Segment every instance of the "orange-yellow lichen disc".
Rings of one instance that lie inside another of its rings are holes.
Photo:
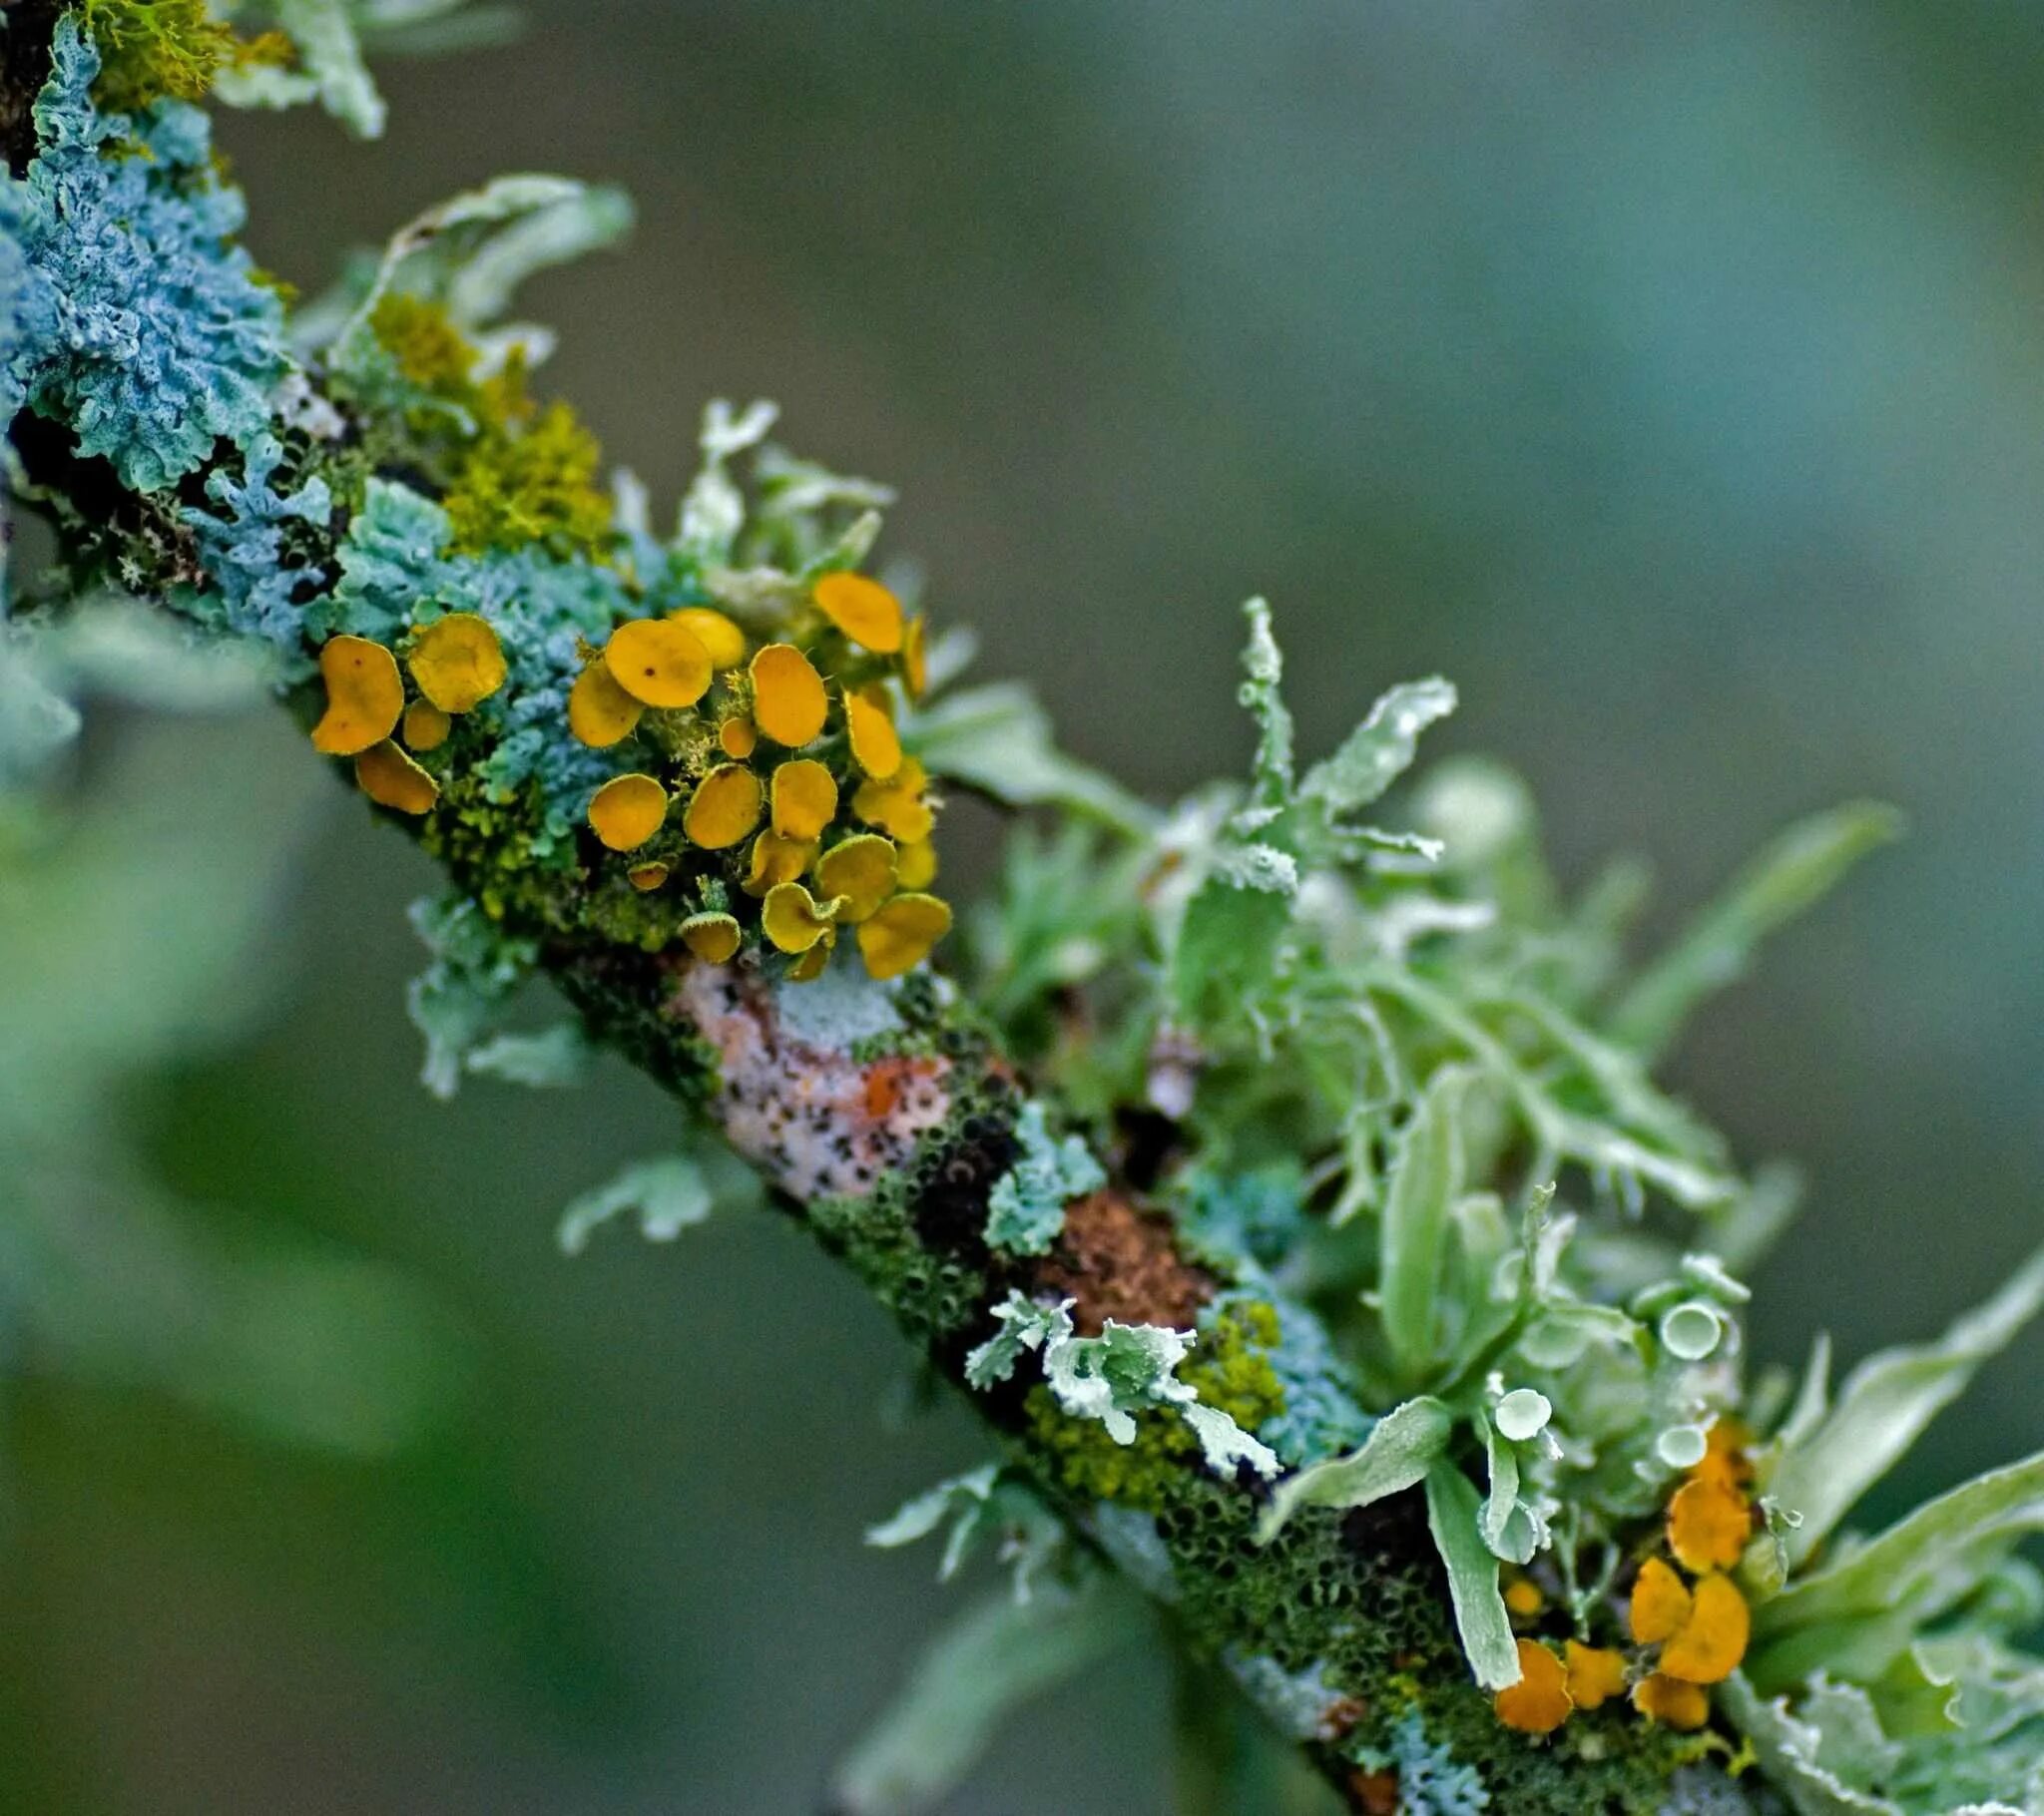
[[[718,727],[718,743],[724,754],[735,759],[744,759],[752,755],[758,744],[758,729],[749,717],[735,716],[724,720]]]
[[[1529,1618],[1538,1614],[1545,1605],[1545,1597],[1537,1585],[1522,1577],[1510,1583],[1503,1591],[1503,1599],[1512,1614]]]
[[[588,820],[601,842],[612,850],[633,850],[654,836],[663,824],[669,803],[667,791],[655,777],[641,773],[627,773],[605,782],[595,793],[588,810]]]
[[[353,636],[340,635],[330,638],[320,651],[319,665],[327,695],[326,709],[310,733],[315,748],[327,754],[354,755],[389,737],[404,707],[403,684],[392,652],[377,643]]]
[[[903,845],[927,840],[934,825],[934,815],[921,794],[927,778],[920,762],[904,755],[894,775],[886,781],[864,780],[854,792],[852,809],[863,821],[881,827]]]
[[[755,840],[750,856],[749,868],[743,886],[748,894],[761,897],[777,884],[799,878],[816,857],[817,841],[787,840],[766,829]]]
[[[925,620],[919,615],[908,621],[904,629],[901,656],[903,681],[911,699],[919,699],[926,691],[928,682]]]
[[[643,892],[649,892],[659,889],[666,881],[671,873],[668,863],[655,860],[632,867],[627,873],[628,879],[634,888]]]
[[[737,953],[741,939],[741,926],[733,916],[720,912],[705,912],[690,916],[681,924],[682,939],[693,954],[707,962],[721,964],[729,961]]]
[[[598,660],[585,669],[571,687],[568,708],[570,730],[584,744],[597,748],[611,747],[632,732],[646,709],[643,703],[620,688],[603,660]]]
[[[692,633],[702,645],[716,671],[721,672],[737,668],[745,662],[746,640],[741,628],[723,613],[704,607],[689,607],[670,613],[669,618]]]
[[[722,850],[738,844],[752,832],[763,814],[764,794],[757,774],[740,764],[725,764],[711,770],[696,787],[685,815],[684,828],[692,842],[707,849]]]
[[[773,831],[784,839],[812,840],[818,837],[836,815],[838,788],[828,768],[813,759],[800,758],[778,764],[771,776],[771,822]]]
[[[1566,1684],[1571,1699],[1579,1709],[1594,1710],[1625,1688],[1625,1658],[1615,1649],[1585,1645],[1570,1638],[1565,1644]]]
[[[1643,1715],[1680,1731],[1693,1731],[1702,1727],[1709,1719],[1709,1701],[1706,1692],[1695,1684],[1659,1672],[1644,1679],[1634,1687],[1631,1698],[1636,1709]]]
[[[818,904],[805,887],[798,882],[785,882],[776,885],[767,892],[762,907],[762,927],[772,944],[785,953],[807,953],[832,927],[833,904]]]
[[[709,687],[713,673],[711,660],[700,639],[689,628],[670,619],[632,621],[617,628],[605,649],[603,657],[613,679],[624,691],[648,706],[673,709],[693,705]]]
[[[1649,1558],[1642,1567],[1630,1598],[1630,1621],[1634,1639],[1643,1644],[1655,1644],[1676,1635],[1691,1616],[1692,1594],[1669,1565],[1658,1558]]]
[[[1745,1495],[1717,1479],[1699,1478],[1688,1482],[1670,1501],[1666,1531],[1671,1549],[1683,1567],[1696,1574],[1715,1568],[1727,1570],[1739,1562],[1752,1532],[1752,1514]]]
[[[876,912],[897,886],[895,850],[887,840],[874,834],[859,834],[840,842],[823,855],[816,868],[817,881],[826,896],[844,897],[846,905],[838,915],[839,922],[860,924]]]
[[[938,873],[938,862],[934,843],[926,838],[904,844],[897,849],[897,886],[905,891],[916,892],[926,890]]]
[[[441,617],[419,633],[406,662],[424,697],[446,713],[464,713],[501,688],[507,677],[507,667],[497,634],[485,620],[475,614],[457,613]]]
[[[846,692],[844,699],[847,732],[852,756],[866,775],[882,782],[894,776],[902,764],[902,752],[886,693],[875,685]]]
[[[936,897],[919,893],[897,895],[857,927],[857,941],[869,975],[878,980],[901,975],[923,960],[952,924],[950,907]]]
[[[783,745],[798,746],[810,742],[821,732],[828,710],[823,681],[805,655],[788,644],[772,644],[762,649],[753,659],[749,671],[754,686],[754,720],[762,731]]]
[[[850,571],[825,574],[815,582],[812,595],[817,606],[840,632],[856,643],[877,654],[890,655],[902,649],[903,613],[897,597],[881,583]]]
[[[1530,1639],[1516,1640],[1521,1673],[1520,1681],[1498,1692],[1493,1700],[1497,1716],[1506,1725],[1525,1733],[1542,1734],[1551,1732],[1566,1720],[1574,1705],[1567,1689],[1563,1665],[1550,1650]]]
[[[835,946],[835,933],[833,928],[790,965],[786,974],[788,980],[797,983],[812,981],[823,973],[828,964]]]
[[[1659,1661],[1661,1673],[1690,1682],[1705,1684],[1723,1681],[1742,1661],[1750,1639],[1751,1615],[1745,1597],[1729,1577],[1714,1571],[1700,1579],[1693,1589],[1693,1609],[1686,1625],[1664,1645]]]
[[[1752,1435],[1743,1422],[1728,1414],[1720,1414],[1708,1432],[1706,1457],[1690,1473],[1690,1480],[1712,1480],[1731,1490],[1743,1490],[1753,1479],[1754,1465],[1747,1451]]]
[[[427,751],[438,747],[450,734],[452,722],[450,715],[428,700],[420,699],[410,703],[403,714],[402,733],[404,741],[413,751]]]
[[[358,754],[355,761],[356,780],[363,791],[377,803],[411,815],[422,815],[431,809],[439,795],[438,783],[397,744],[386,738]]]

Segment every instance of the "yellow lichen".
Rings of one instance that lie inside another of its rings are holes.
[[[1693,1731],[1702,1727],[1709,1719],[1709,1701],[1706,1692],[1695,1684],[1661,1673],[1655,1673],[1642,1680],[1632,1691],[1632,1703],[1641,1714],[1680,1731]]]
[[[369,322],[375,339],[391,354],[402,376],[420,388],[445,394],[466,392],[478,349],[459,330],[443,304],[412,294],[390,291],[377,300]]]
[[[800,882],[783,882],[768,890],[762,907],[762,928],[776,948],[790,954],[806,953],[833,928],[835,902],[818,903]]]
[[[743,884],[748,895],[763,896],[777,884],[798,879],[815,859],[817,845],[815,841],[788,840],[768,830],[759,834],[751,850],[748,872]]]
[[[1614,1649],[1585,1645],[1571,1637],[1564,1646],[1567,1690],[1576,1707],[1592,1711],[1624,1690],[1626,1670],[1624,1656]]]
[[[1549,1734],[1566,1720],[1574,1706],[1567,1688],[1563,1665],[1550,1650],[1530,1639],[1520,1638],[1516,1643],[1521,1673],[1520,1681],[1498,1692],[1493,1700],[1497,1716],[1506,1726],[1531,1734]]]
[[[1630,1622],[1634,1639],[1641,1644],[1660,1643],[1678,1633],[1691,1615],[1692,1594],[1669,1565],[1657,1558],[1649,1558],[1642,1567],[1630,1598]]]
[[[1688,1482],[1670,1501],[1666,1531],[1671,1551],[1685,1568],[1694,1573],[1730,1568],[1739,1562],[1752,1531],[1752,1514],[1744,1493],[1713,1477],[1699,1477]]]
[[[407,658],[407,665],[424,697],[446,714],[464,713],[497,691],[506,680],[507,668],[496,631],[484,620],[475,614],[457,613],[443,616],[420,632]]]
[[[451,732],[452,720],[448,714],[426,699],[412,701],[405,711],[402,720],[402,732],[405,743],[414,751],[430,751],[443,743]]]
[[[705,912],[691,916],[682,923],[681,934],[684,942],[695,956],[711,963],[723,964],[737,954],[741,939],[740,923],[732,916],[721,912]]]
[[[815,582],[812,594],[815,603],[834,626],[850,640],[877,654],[890,655],[902,649],[903,617],[899,601],[889,589],[868,577],[846,571],[824,575]]]
[[[1511,1582],[1503,1590],[1503,1598],[1510,1612],[1523,1618],[1530,1618],[1540,1613],[1545,1605],[1545,1597],[1537,1585],[1524,1577]]]
[[[742,666],[746,656],[746,639],[740,627],[725,614],[706,607],[688,607],[669,614],[670,620],[689,630],[702,645],[716,671],[725,672]]]
[[[902,751],[885,691],[875,685],[847,692],[844,701],[848,741],[853,758],[866,775],[883,782],[897,774],[902,762]]]
[[[588,810],[588,818],[600,841],[612,850],[632,850],[653,837],[663,824],[669,803],[667,791],[655,777],[641,773],[630,773],[607,780],[595,793]]]
[[[758,730],[750,718],[743,716],[734,716],[725,719],[718,727],[718,741],[720,749],[729,757],[740,760],[750,757],[758,746]]]
[[[917,616],[908,621],[904,629],[901,656],[903,681],[911,699],[920,699],[927,689],[928,680],[924,618]]]
[[[899,845],[896,859],[898,888],[912,892],[926,890],[938,873],[938,862],[934,843],[927,838]]]
[[[754,689],[754,719],[762,731],[783,745],[794,747],[809,743],[821,732],[827,712],[827,696],[820,677],[805,655],[788,644],[773,644],[766,647],[754,656],[749,671]]]
[[[723,764],[711,770],[696,787],[684,819],[684,830],[694,843],[706,849],[721,850],[738,844],[757,827],[764,807],[763,791],[757,774],[740,764]]]
[[[904,973],[920,963],[950,928],[952,911],[939,898],[918,892],[897,895],[856,928],[858,944],[868,972],[875,979],[887,979]]]
[[[845,924],[859,924],[870,918],[898,886],[894,847],[884,838],[871,834],[859,834],[840,842],[823,855],[816,868],[817,882],[827,896],[843,897],[846,904],[837,918]]]
[[[388,738],[404,706],[403,684],[392,652],[378,644],[355,636],[341,635],[330,638],[320,651],[319,666],[327,696],[326,710],[311,730],[311,742],[326,754],[354,755]]]
[[[771,829],[783,839],[802,841],[815,840],[834,818],[837,805],[837,785],[828,768],[813,759],[802,758],[780,763],[771,776]]]
[[[786,974],[789,981],[798,983],[811,981],[822,974],[834,950],[835,932],[833,927],[807,951],[795,959]]]
[[[605,649],[604,658],[613,680],[627,694],[649,706],[672,709],[693,705],[708,688],[712,678],[711,660],[701,641],[686,627],[670,619],[632,621],[617,628]]]
[[[921,795],[928,778],[919,760],[905,755],[892,777],[884,781],[868,779],[860,784],[853,796],[853,811],[868,824],[877,825],[903,845],[926,841],[934,826],[934,815]]]
[[[568,713],[571,731],[582,743],[597,748],[608,748],[632,733],[646,709],[643,703],[626,692],[614,680],[606,663],[600,659],[582,672],[570,690]]]
[[[668,863],[656,860],[632,867],[627,873],[628,879],[634,888],[642,892],[649,892],[659,889],[667,880],[671,872]]]
[[[412,815],[422,815],[431,809],[440,794],[437,782],[396,743],[386,738],[355,756],[355,776],[362,791],[379,804]]]
[[[1666,1641],[1658,1661],[1662,1673],[1693,1683],[1708,1684],[1724,1680],[1742,1661],[1750,1639],[1751,1615],[1745,1597],[1729,1577],[1715,1571],[1702,1577],[1694,1587],[1692,1611],[1680,1630]]]

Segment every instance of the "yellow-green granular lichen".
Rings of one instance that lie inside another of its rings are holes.
[[[236,57],[239,42],[231,29],[212,15],[205,0],[84,0],[80,19],[103,59],[93,90],[94,100],[107,111],[132,114],[165,97],[194,103],[205,99],[219,70]]]
[[[1032,1388],[1026,1403],[1031,1438],[1053,1456],[1061,1484],[1080,1498],[1108,1501],[1150,1512],[1159,1511],[1199,1461],[1200,1442],[1184,1421],[1168,1408],[1137,1414],[1137,1438],[1129,1445],[1118,1445],[1101,1424],[1067,1416],[1047,1387]],[[1279,1341],[1278,1319],[1270,1304],[1254,1301],[1229,1307],[1206,1332],[1179,1371],[1180,1378],[1198,1391],[1199,1402],[1225,1412],[1250,1434],[1284,1411],[1284,1392],[1266,1352]]]

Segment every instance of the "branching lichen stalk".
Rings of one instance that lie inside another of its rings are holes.
[[[1716,1134],[1652,1086],[1644,1061],[1768,931],[1893,830],[1880,809],[1849,808],[1798,827],[1660,965],[1620,987],[1621,890],[1566,903],[1541,864],[1519,784],[1482,764],[1442,770],[1384,827],[1364,822],[1455,696],[1439,680],[1392,689],[1329,758],[1300,770],[1268,611],[1253,603],[1243,697],[1262,734],[1252,779],[1158,816],[1050,747],[1038,712],[1014,689],[947,690],[950,652],[868,565],[886,495],[770,445],[771,410],[713,407],[675,534],[657,538],[635,480],[603,490],[594,438],[531,387],[540,344],[497,320],[520,275],[614,233],[623,204],[554,179],[514,178],[451,202],[400,232],[375,273],[293,317],[239,244],[240,201],[213,164],[197,92],[272,102],[317,97],[363,131],[381,118],[346,7],[90,2],[11,8],[0,109],[15,174],[0,208],[0,371],[17,485],[58,527],[63,554],[56,605],[118,590],[203,636],[262,648],[310,742],[444,866],[452,894],[421,918],[436,958],[413,994],[434,1084],[571,1065],[584,1036],[484,1045],[494,1007],[534,970],[745,1160],[988,1421],[998,1460],[905,1508],[878,1543],[952,1527],[947,1566],[998,1534],[1031,1612],[980,1614],[955,1642],[994,1685],[1098,1652],[1111,1577],[1141,1589],[1361,1811],[1982,1810],[2033,1805],[2038,1677],[2012,1642],[2035,1585],[2011,1550],[2044,1516],[2036,1462],[1966,1487],[1836,1566],[1820,1541],[1928,1418],[2044,1297],[2040,1266],[1939,1344],[1867,1365],[1832,1405],[1820,1370],[1790,1403],[1740,1372],[1741,1270],[1787,1213],[1777,1177],[1740,1178]],[[1055,834],[1017,836],[1002,885],[963,938],[936,887],[935,819],[947,782],[1059,818]],[[670,1231],[703,1211],[700,1178],[687,1166],[598,1195],[572,1231],[634,1197]],[[888,1773],[869,1750],[840,1787],[847,1810],[873,1811]]]

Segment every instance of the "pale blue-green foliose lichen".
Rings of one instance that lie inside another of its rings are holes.
[[[160,490],[200,467],[221,439],[246,445],[266,426],[269,391],[286,369],[279,298],[256,279],[250,255],[232,239],[244,221],[243,199],[212,168],[209,122],[198,108],[167,99],[134,118],[100,115],[90,94],[100,55],[69,15],[56,28],[51,76],[34,108],[40,150],[24,180],[8,179],[9,199],[0,218],[17,263],[27,267],[0,330],[8,353],[0,403],[18,400],[73,429],[80,454],[108,458],[124,484],[141,493]]]

